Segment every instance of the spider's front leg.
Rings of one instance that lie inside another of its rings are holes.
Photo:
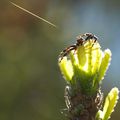
[[[59,56],[59,59],[60,63],[63,58],[64,57],[66,56],[71,52],[69,51],[76,50],[77,47],[75,43],[74,45],[72,45],[68,47],[61,52]]]
[[[82,35],[86,37],[85,40],[94,39],[94,44],[98,39],[94,34],[90,33],[84,33],[86,34]]]
[[[90,33],[86,33],[81,36],[84,37],[84,39],[86,42],[90,40],[94,41],[93,42],[92,46],[90,47],[93,47],[95,43],[96,43],[98,39],[94,34]]]

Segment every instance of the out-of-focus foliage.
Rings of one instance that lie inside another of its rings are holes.
[[[58,26],[59,29],[56,29],[24,12],[13,6],[6,0],[1,0],[0,3],[0,109],[0,119],[3,120],[62,120],[65,118],[60,114],[60,110],[65,107],[63,95],[64,91],[64,81],[62,78],[57,65],[57,61],[59,52],[66,46],[72,43],[75,43],[75,37],[80,33],[90,32],[96,34],[100,38],[100,42],[103,49],[107,47],[110,48],[113,54],[112,57],[113,57],[109,71],[109,75],[105,77],[104,87],[108,92],[112,86],[120,86],[120,81],[119,66],[120,56],[119,49],[120,42],[119,38],[120,32],[120,13],[119,15],[120,7],[120,0],[110,0],[112,1],[104,0],[99,1],[91,0],[92,1],[84,0],[65,0],[67,1],[59,0],[34,0],[12,1],[17,4],[45,18]],[[119,104],[111,117],[111,119],[119,120],[119,112],[120,108]]]

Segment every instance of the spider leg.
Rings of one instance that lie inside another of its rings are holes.
[[[94,40],[93,45],[92,43],[92,48],[97,41],[99,39],[94,35],[91,33],[86,33],[83,35],[84,37],[87,36],[85,39],[85,41],[92,39]]]
[[[63,58],[63,57],[68,55],[70,51],[75,50],[76,50],[76,44],[72,45],[68,47],[61,52],[59,56],[60,60],[60,62]]]
[[[95,43],[98,39],[96,36],[91,33],[85,33],[84,36],[88,36],[84,39],[86,40],[93,39],[95,40]]]

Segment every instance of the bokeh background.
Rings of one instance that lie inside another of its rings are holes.
[[[62,77],[57,64],[58,55],[62,49],[76,42],[76,36],[83,33],[88,32],[94,33],[98,37],[103,50],[106,48],[110,48],[112,52],[112,59],[111,64],[103,82],[102,89],[105,93],[105,96],[109,92],[112,87],[116,86],[120,89],[120,0],[23,0],[19,1],[15,0],[11,1],[19,5],[48,20],[57,25],[57,29],[36,18],[13,6],[9,1],[5,0],[0,0],[0,120],[65,120],[64,116],[59,112],[65,107],[64,98],[64,88],[66,83]],[[120,120],[120,103],[118,103],[114,113],[111,115],[111,120]]]

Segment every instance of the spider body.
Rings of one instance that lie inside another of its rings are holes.
[[[64,57],[68,55],[72,50],[73,50],[77,51],[75,50],[80,46],[81,46],[89,40],[92,39],[94,40],[94,42],[92,46],[92,48],[94,44],[98,39],[96,36],[91,33],[85,33],[85,34],[78,36],[77,39],[76,43],[66,48],[60,53],[59,58],[60,58],[59,61],[60,61],[60,63],[63,58]]]

